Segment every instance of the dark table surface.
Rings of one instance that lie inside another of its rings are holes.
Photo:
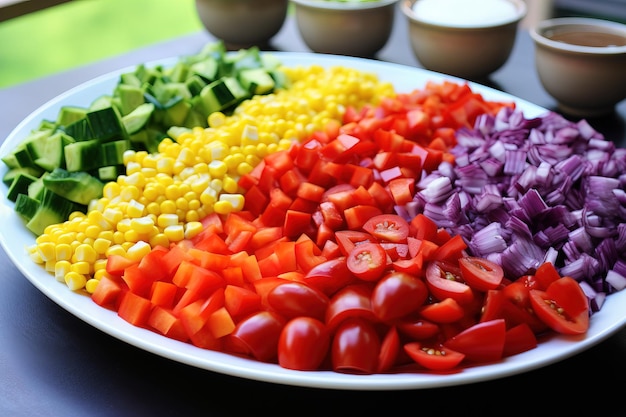
[[[192,367],[144,351],[97,330],[61,308],[34,287],[10,261],[4,251],[0,252],[0,416],[170,416],[254,414],[265,415],[307,415],[320,414],[367,415],[379,410],[388,410],[394,414],[407,409],[411,414],[501,416],[506,414],[566,416],[591,415],[626,415],[626,404],[622,397],[626,383],[626,327],[595,346],[572,357],[542,368],[495,380],[445,388],[390,391],[346,391],[288,386],[231,377]],[[76,85],[110,71],[157,59],[194,53],[213,38],[207,33],[200,32],[155,45],[39,80],[0,90],[0,138],[5,138],[23,118],[50,99]],[[484,83],[549,109],[555,109],[555,103],[542,89],[534,69],[533,44],[526,30],[521,28],[513,53],[506,65]],[[406,21],[399,14],[390,41],[376,59],[419,67],[408,44]],[[619,144],[626,143],[626,102],[621,102],[614,114],[600,119],[589,119],[591,125]],[[294,20],[290,19],[272,41],[271,48],[282,51],[309,51],[298,35]]]

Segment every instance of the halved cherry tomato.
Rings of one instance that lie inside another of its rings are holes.
[[[362,318],[356,317],[352,317],[342,322],[336,330],[332,343],[331,353],[333,370],[337,372],[347,373],[370,374],[375,372],[378,368],[378,360],[380,349],[380,339],[373,325],[368,321]]]
[[[331,259],[316,265],[305,274],[304,281],[307,284],[321,291],[330,296],[340,289],[357,280],[348,269],[345,256],[340,258]]]
[[[552,282],[545,291],[537,290],[530,290],[530,302],[537,316],[548,326],[554,331],[565,334],[583,334],[589,329],[589,308],[588,300],[577,281],[570,277],[566,276]]]
[[[417,319],[404,319],[397,322],[396,325],[400,333],[409,338],[415,340],[426,340],[436,335],[440,330],[439,325],[424,319],[419,318]]]
[[[380,321],[388,321],[398,319],[419,309],[426,300],[428,296],[428,289],[422,280],[408,274],[400,272],[391,272],[383,277],[375,286],[371,296],[371,305],[372,309]]]
[[[376,317],[372,309],[371,302],[371,296],[372,290],[370,284],[355,284],[343,288],[333,295],[327,308],[325,321],[329,329],[332,331],[343,321],[351,317],[361,317],[371,321],[375,321]]]
[[[297,317],[292,319],[284,326],[280,335],[278,346],[278,361],[279,365],[285,368],[305,371],[318,369],[324,360],[329,350],[330,342],[330,335],[324,323],[314,318],[308,317]]]
[[[387,260],[386,252],[381,244],[373,242],[358,243],[353,247],[347,257],[347,267],[356,277],[365,281],[376,281],[381,277],[386,268]]]
[[[229,342],[235,347],[235,351],[248,354],[260,361],[267,362],[274,360],[277,356],[279,340],[282,330],[286,323],[285,319],[277,313],[269,311],[260,311],[249,316],[238,323],[233,331],[228,337],[230,338]]]
[[[427,304],[420,309],[420,315],[428,320],[437,323],[453,323],[464,317],[465,313],[464,309],[460,306],[458,302],[452,298],[445,298],[444,300],[431,304]]]
[[[462,304],[468,304],[474,299],[474,294],[471,288],[462,281],[460,268],[447,262],[433,261],[428,264],[425,274],[427,286],[433,296],[439,300],[443,300],[447,298],[451,298]]]
[[[409,233],[409,224],[405,219],[398,215],[392,214],[381,214],[371,218],[363,225],[363,229],[379,240],[393,242],[405,242]]]
[[[391,326],[383,338],[379,355],[377,372],[385,372],[394,366],[400,351],[400,338],[397,330],[395,326]]]
[[[404,351],[417,363],[430,370],[440,371],[453,369],[461,363],[466,355],[441,345],[431,346],[424,345],[419,342],[410,342],[403,346]]]
[[[504,273],[502,267],[494,262],[483,258],[475,257],[462,257],[458,260],[463,280],[473,288],[479,291],[485,291],[498,288],[504,277]]]
[[[444,342],[444,346],[461,353],[465,355],[466,359],[477,362],[491,362],[499,360],[502,358],[505,341],[506,329],[505,322],[502,318],[478,323],[466,329]]]
[[[505,343],[503,352],[503,356],[509,356],[524,352],[533,349],[537,346],[537,339],[532,329],[526,323],[522,323],[507,330],[505,338]]]

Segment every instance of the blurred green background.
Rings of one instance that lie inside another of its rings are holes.
[[[23,16],[0,22],[0,89],[78,66],[87,64],[137,48],[201,30],[202,25],[196,14],[194,0],[75,0]]]

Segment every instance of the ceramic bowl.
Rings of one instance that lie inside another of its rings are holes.
[[[397,0],[354,1],[318,0],[290,0],[294,5],[296,21],[299,32],[306,45],[314,52],[365,57],[373,57],[388,41],[392,30]]]
[[[616,22],[593,18],[561,17],[542,21],[532,28],[530,34],[535,44],[535,63],[539,78],[544,88],[557,102],[558,107],[562,112],[575,116],[596,116],[611,112],[618,103],[626,98],[626,25]]]
[[[508,60],[514,45],[517,34],[519,22],[524,18],[527,12],[525,0],[478,0],[471,2],[464,0],[401,0],[401,10],[408,20],[410,42],[414,53],[420,64],[427,69],[467,79],[478,80],[484,79],[497,70]]]
[[[272,37],[278,33],[285,21],[290,0],[194,0],[198,16],[206,30],[217,38],[223,40],[226,46],[232,49],[266,45]]]

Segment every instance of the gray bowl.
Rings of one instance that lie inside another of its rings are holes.
[[[389,39],[393,25],[396,4],[399,0],[381,0],[369,2],[345,2],[318,0],[289,0],[295,5],[295,14],[298,30],[305,44],[314,52],[322,53],[368,57],[374,56],[379,50],[383,48]]]
[[[626,98],[626,25],[619,23],[600,19],[584,18],[556,18],[543,21],[531,29],[530,34],[535,44],[535,63],[539,78],[545,90],[555,99],[560,110],[565,113],[575,116],[585,117],[602,115],[611,112],[617,104]],[[613,45],[609,45],[601,39],[609,39]]]
[[[262,46],[268,43],[271,38],[279,32],[285,21],[290,0],[196,0],[195,4],[198,16],[207,31],[225,43],[230,49],[243,48],[254,46]]]
[[[414,5],[422,0],[402,0],[401,9],[409,23],[409,38],[414,53],[417,59],[424,68],[434,71],[469,79],[484,79],[497,70],[507,61],[513,48],[518,29],[518,24],[526,16],[527,8],[524,0],[508,0],[514,7],[515,12],[509,17],[484,23],[473,23],[470,19],[464,20],[462,15],[457,15],[459,23],[448,23],[432,19],[414,11]],[[448,14],[453,14],[455,10],[451,10]]]

